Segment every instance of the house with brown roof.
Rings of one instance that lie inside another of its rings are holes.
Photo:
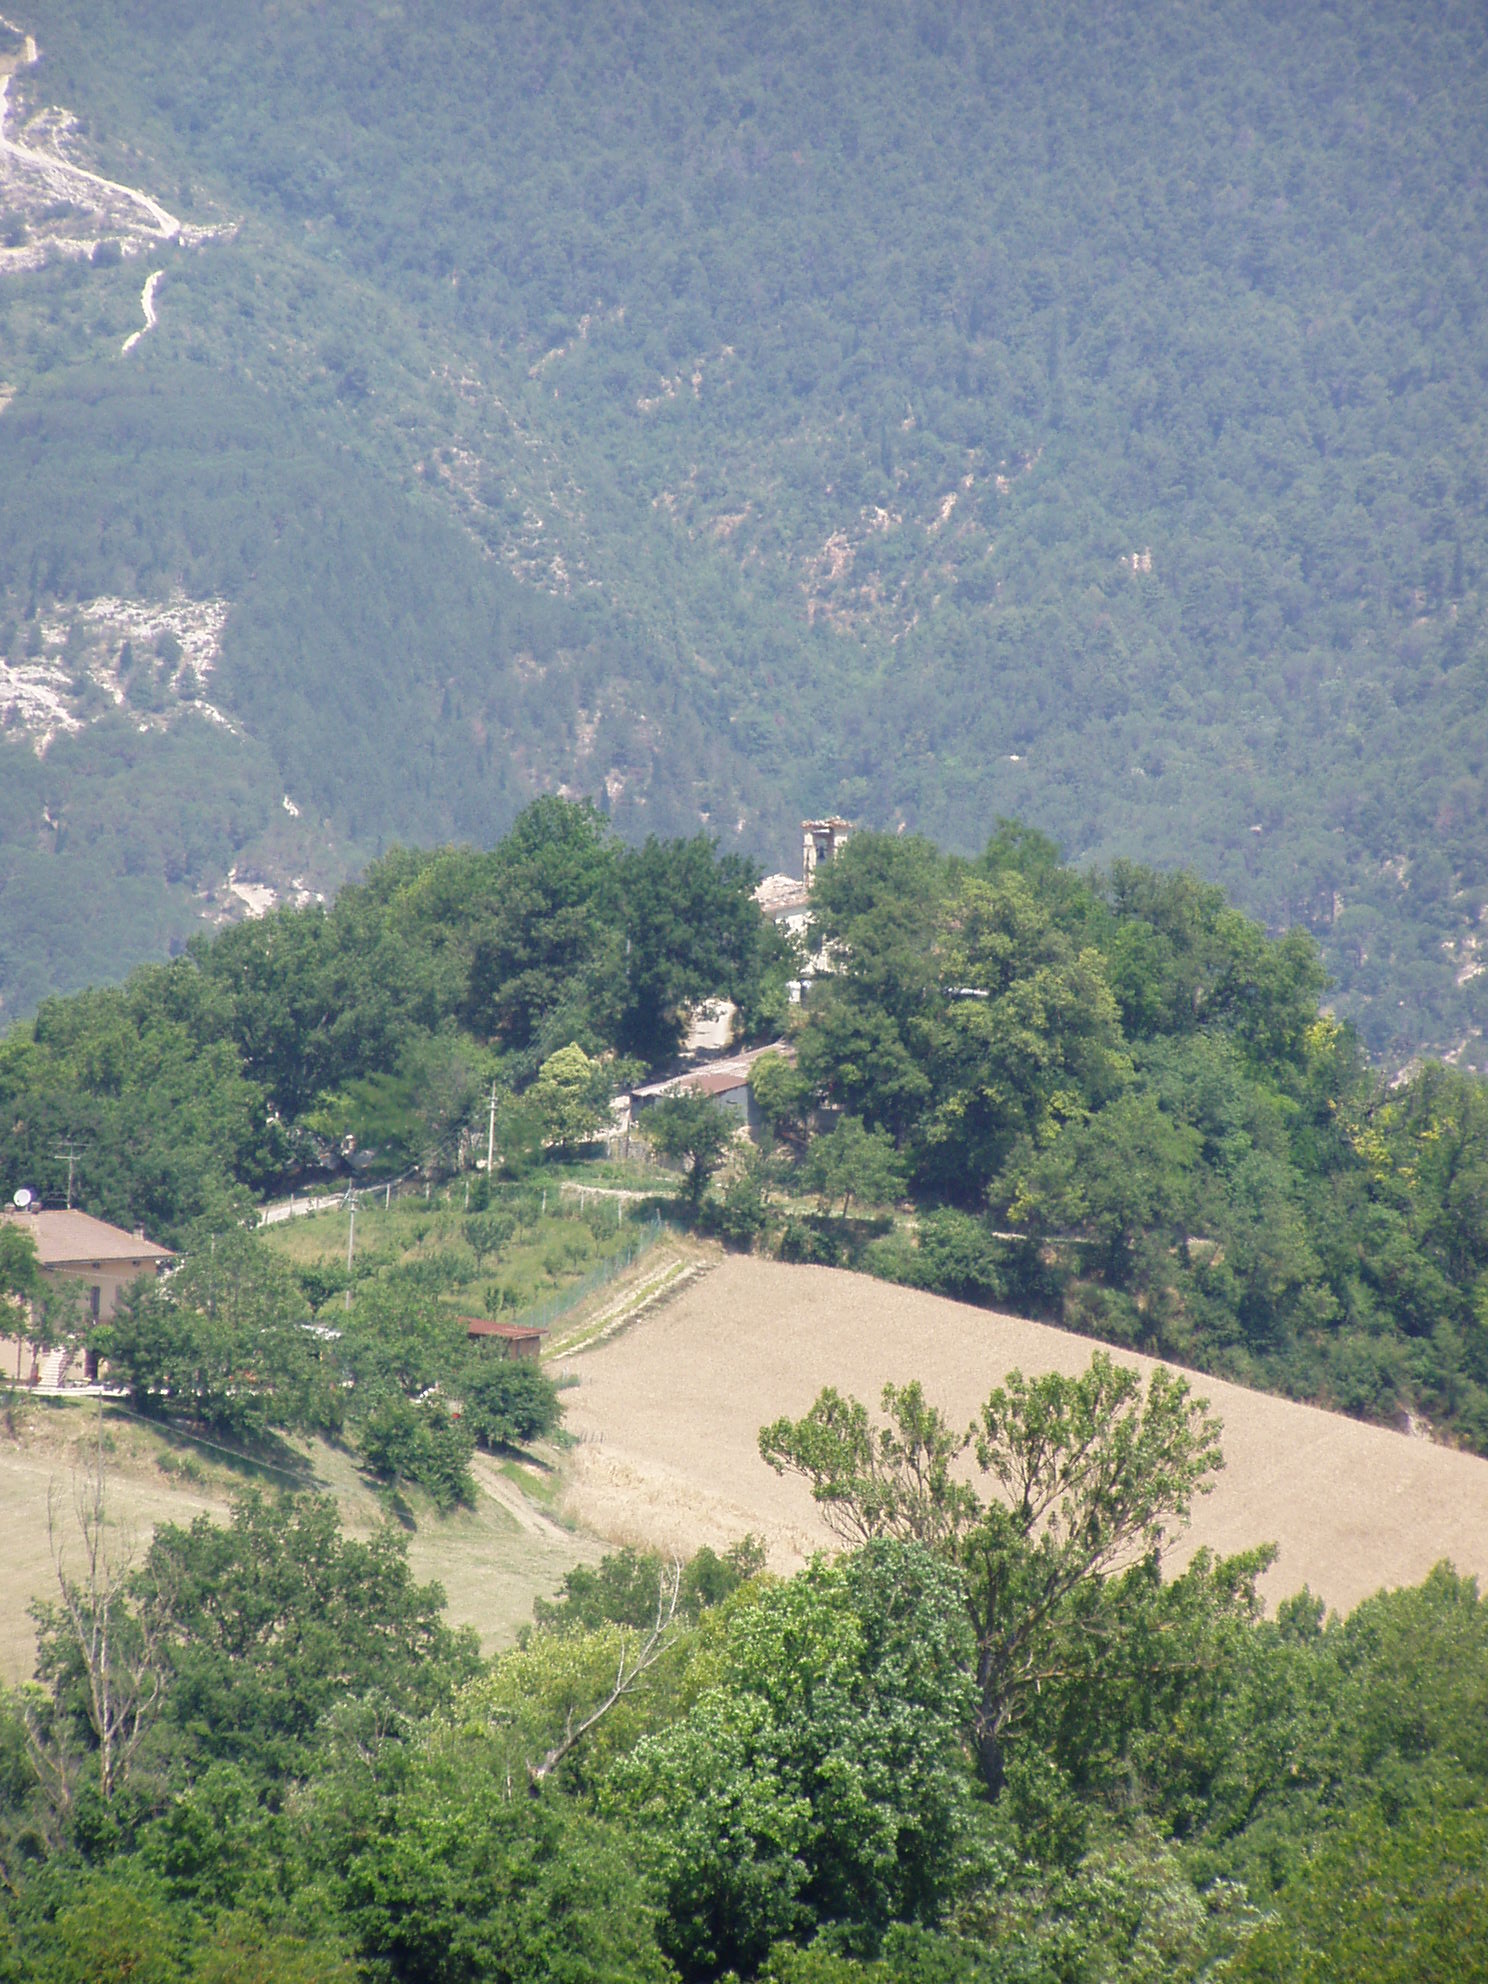
[[[171,1251],[147,1239],[140,1227],[133,1234],[78,1210],[32,1208],[6,1209],[0,1217],[5,1225],[19,1227],[31,1236],[44,1282],[56,1290],[77,1289],[80,1313],[74,1338],[50,1347],[19,1330],[0,1337],[0,1371],[8,1381],[50,1387],[92,1383],[97,1377],[96,1360],[80,1340],[88,1328],[112,1318],[125,1291],[143,1275],[160,1275],[176,1257]]]
[[[793,1060],[796,1052],[791,1043],[778,1040],[727,1058],[710,1061],[699,1067],[642,1085],[631,1092],[631,1119],[638,1119],[647,1107],[666,1096],[705,1095],[730,1111],[737,1119],[737,1129],[756,1135],[763,1121],[749,1084],[751,1067],[763,1054],[774,1054]]]

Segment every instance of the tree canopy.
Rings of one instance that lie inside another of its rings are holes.
[[[1052,1374],[1029,1381],[1014,1371],[963,1434],[953,1430],[916,1384],[886,1387],[882,1402],[889,1424],[874,1428],[863,1405],[828,1389],[801,1421],[779,1420],[760,1432],[760,1455],[778,1471],[802,1474],[832,1527],[855,1541],[895,1536],[936,1549],[961,1572],[964,1602],[977,1646],[976,1742],[989,1787],[1001,1788],[1007,1735],[1024,1717],[1049,1671],[1079,1662],[1079,1639],[1089,1625],[1077,1601],[1083,1587],[1146,1555],[1154,1556],[1220,1464],[1219,1429],[1183,1380],[1159,1367],[1144,1392],[1137,1374],[1099,1352],[1079,1379]],[[985,1497],[964,1482],[954,1464],[968,1451],[993,1488]]]
[[[1356,1036],[1319,1002],[1325,988],[1318,951],[1297,932],[1272,940],[1192,875],[1160,875],[1125,864],[1076,874],[1039,835],[1004,825],[974,862],[947,856],[915,838],[858,834],[816,880],[811,904],[829,968],[814,979],[796,1036],[795,1074],[768,1073],[763,1090],[801,1155],[789,1181],[848,1212],[852,1197],[887,1199],[901,1175],[918,1211],[908,1226],[818,1220],[810,1258],[835,1259],[962,1297],[1052,1317],[1075,1329],[1377,1417],[1408,1407],[1444,1421],[1480,1450],[1488,1439],[1488,1371],[1478,1319],[1487,1256],[1482,1079],[1463,1070],[1430,1064],[1391,1084],[1371,1070]],[[804,1136],[812,1108],[843,1112],[832,1128]]]
[[[75,1555],[58,1604],[40,1608],[37,1685],[0,1699],[0,1955],[5,1975],[62,1984],[125,1976],[178,1984],[296,1984],[361,1975],[421,1984],[758,1981],[762,1984],[1102,1984],[1333,1976],[1340,1954],[1362,1984],[1472,1975],[1488,1794],[1488,1603],[1448,1567],[1333,1618],[1304,1590],[1266,1613],[1255,1594],[1266,1547],[1220,1562],[1201,1550],[1177,1577],[1160,1560],[1164,1541],[1218,1466],[1217,1427],[1180,1381],[1160,1369],[1145,1383],[1098,1353],[1083,1373],[1005,1381],[964,1431],[947,1425],[913,1380],[885,1394],[883,1421],[834,1394],[761,1434],[765,1457],[805,1477],[851,1547],[778,1577],[755,1540],[683,1563],[633,1549],[575,1569],[518,1644],[487,1659],[443,1621],[441,1593],[412,1579],[402,1529],[349,1537],[329,1500],[243,1492],[227,1523],[163,1524],[142,1560],[121,1556],[102,1439],[83,1522],[103,1556]]]

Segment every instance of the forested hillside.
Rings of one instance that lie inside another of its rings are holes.
[[[66,1186],[54,1147],[71,1137],[89,1153],[77,1174],[82,1203],[106,1218],[144,1223],[171,1241],[226,1225],[259,1193],[320,1171],[346,1138],[440,1178],[469,1158],[460,1135],[477,1116],[485,1129],[491,1082],[496,1081],[502,1153],[533,1149],[564,1124],[529,1114],[545,1068],[565,1049],[579,1053],[578,1101],[607,1117],[607,1098],[625,1078],[676,1053],[690,1000],[730,995],[752,1031],[783,1021],[790,952],[751,899],[752,870],[702,837],[625,849],[593,809],[550,798],[534,802],[494,850],[393,851],[328,907],[287,908],[197,940],[173,963],[139,968],[121,985],[48,1001],[0,1042],[0,1180],[12,1191],[24,1175],[49,1202]]]
[[[21,199],[7,158],[0,300],[0,631],[11,665],[0,984],[7,1010],[180,941],[196,916],[223,914],[226,875],[322,891],[393,838],[495,837],[537,787],[599,793],[626,835],[711,828],[775,864],[800,810],[831,807],[972,852],[1003,812],[1049,830],[1074,860],[1188,861],[1272,928],[1308,927],[1371,1051],[1398,1060],[1418,1045],[1482,1052],[1476,930],[1488,890],[1485,795],[1484,173],[1488,48],[1472,6],[1124,6],[715,7],[237,6],[226,18],[159,0],[38,0],[26,19],[42,58],[11,81],[11,126],[167,203],[180,236],[40,252],[88,219]],[[222,615],[204,673],[130,630],[179,597]],[[146,269],[159,267],[158,323],[126,354]],[[23,121],[53,102],[81,119],[67,131]]]
[[[1480,1077],[1433,1065],[1392,1086],[1370,1071],[1352,1033],[1317,1008],[1323,975],[1315,946],[1298,932],[1274,941],[1191,874],[1160,875],[1122,863],[1092,881],[1061,867],[1042,838],[1009,828],[969,865],[910,838],[862,837],[818,877],[813,903],[836,970],[813,990],[793,1072],[755,1073],[755,1089],[787,1140],[799,1140],[802,1109],[820,1097],[845,1114],[802,1150],[798,1175],[823,1204],[883,1201],[908,1188],[922,1207],[912,1245],[899,1230],[861,1246],[834,1220],[783,1231],[780,1245],[808,1258],[852,1258],[886,1276],[1009,1308],[1370,1417],[1419,1410],[1488,1452],[1488,1087]]]

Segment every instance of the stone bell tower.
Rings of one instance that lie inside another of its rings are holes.
[[[807,888],[811,886],[817,868],[820,864],[834,860],[853,832],[851,822],[837,816],[822,819],[803,821],[802,881]]]

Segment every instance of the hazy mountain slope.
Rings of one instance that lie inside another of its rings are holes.
[[[1346,5],[1310,12],[1218,5],[892,8],[390,5],[201,10],[146,0],[104,9],[63,2],[33,9],[43,60],[24,88],[87,113],[86,141],[106,172],[151,172],[188,224],[239,231],[169,255],[157,328],[124,360],[144,264],[45,271],[0,283],[22,392],[0,434],[40,387],[66,401],[80,357],[215,399],[225,373],[267,411],[286,527],[248,589],[191,566],[232,602],[215,689],[286,788],[334,823],[340,864],[384,835],[493,832],[533,782],[606,790],[628,830],[706,820],[776,859],[798,807],[827,805],[974,846],[999,812],[1016,811],[1057,833],[1074,856],[1189,859],[1276,924],[1302,919],[1322,937],[1348,1009],[1380,1052],[1459,1041],[1484,1016],[1472,942],[1488,887],[1485,439],[1485,27],[1475,8]],[[64,601],[85,585],[66,559],[51,574]],[[24,531],[6,585],[30,584]],[[292,430],[305,480],[279,459]]]

